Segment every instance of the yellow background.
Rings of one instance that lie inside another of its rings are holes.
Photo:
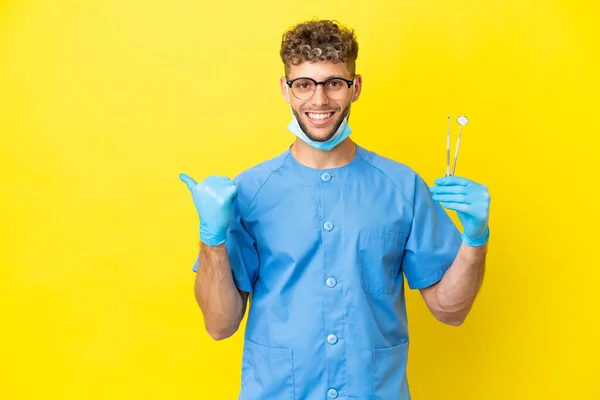
[[[0,399],[235,399],[239,383],[242,331],[227,341],[213,342],[203,330],[202,317],[193,298],[193,264],[197,249],[197,217],[187,189],[177,176],[184,171],[199,180],[210,174],[233,175],[283,151],[294,138],[286,129],[290,112],[280,95],[278,81],[283,69],[278,54],[280,36],[290,25],[311,17],[335,18],[356,29],[360,45],[358,71],[365,77],[362,98],[353,106],[353,138],[361,145],[414,167],[430,183],[445,172],[446,115],[466,114],[471,120],[464,133],[457,173],[490,186],[492,197],[490,251],[485,285],[466,324],[457,330],[434,321],[417,292],[409,293],[411,343],[409,377],[414,399],[600,399],[600,357],[598,225],[598,117],[598,31],[600,8],[598,1],[469,1],[465,0],[286,2],[272,1],[116,0],[7,0],[0,2],[0,168],[2,172],[0,259]]]

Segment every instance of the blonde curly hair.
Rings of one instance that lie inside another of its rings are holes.
[[[358,55],[358,44],[353,30],[345,27],[336,21],[326,20],[313,20],[298,24],[283,34],[280,51],[280,55],[285,67],[286,76],[288,74],[290,66],[306,62],[326,61],[331,62],[346,62],[350,72],[354,74],[356,62]]]

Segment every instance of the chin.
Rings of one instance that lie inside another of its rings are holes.
[[[335,132],[329,132],[326,134],[322,133],[318,133],[316,134],[313,132],[308,131],[310,132],[305,132],[307,137],[311,140],[317,142],[325,142],[329,140],[334,136]]]
[[[331,126],[327,128],[323,127],[324,128],[316,128],[311,126],[310,123],[306,123],[301,126],[304,131],[309,139],[318,142],[325,142],[331,139],[335,134],[341,123],[341,121],[336,121],[335,123],[331,124]]]

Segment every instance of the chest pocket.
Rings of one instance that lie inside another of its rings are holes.
[[[362,286],[366,293],[377,295],[378,294],[390,294],[396,292],[397,282],[405,246],[407,235],[403,233],[380,230],[362,230],[359,235],[359,259],[361,279]]]

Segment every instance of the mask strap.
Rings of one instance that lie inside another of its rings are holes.
[[[347,114],[346,118],[349,118],[349,116],[351,109],[353,101],[354,88],[356,81],[356,77],[354,77],[351,91],[352,91],[351,95],[351,99],[350,104],[348,110],[348,116]]]

